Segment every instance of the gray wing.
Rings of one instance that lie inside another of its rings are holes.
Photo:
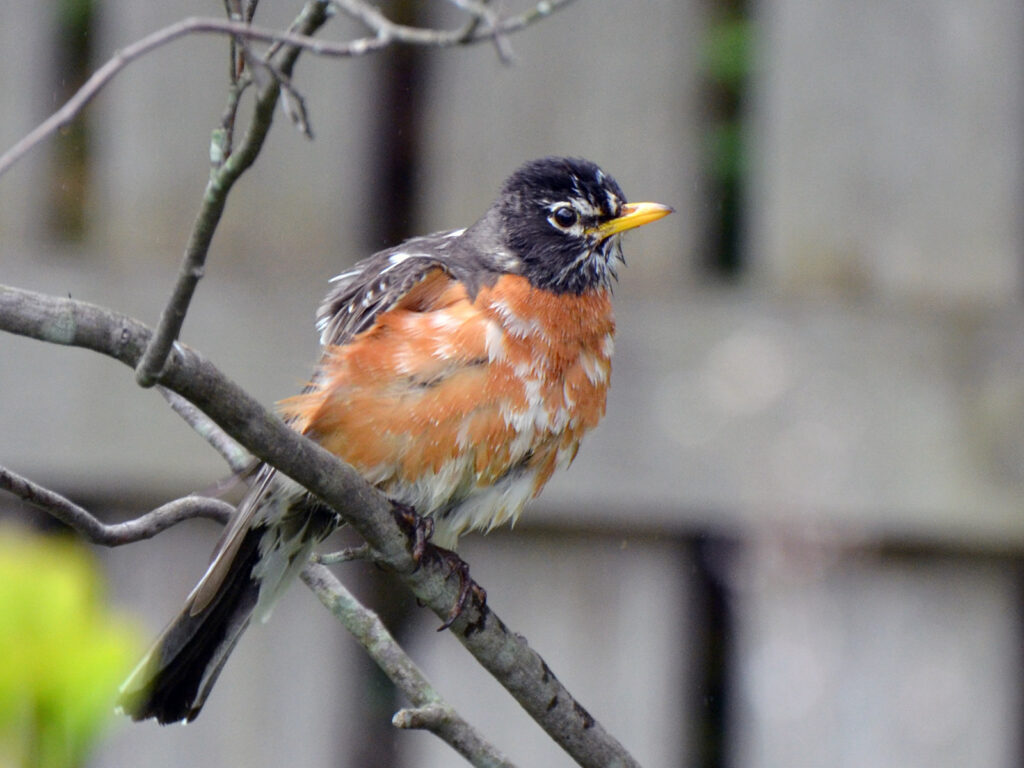
[[[316,326],[323,346],[343,344],[355,335],[370,327],[378,315],[393,305],[432,270],[441,268],[453,275],[458,270],[453,247],[464,230],[454,230],[411,239],[396,247],[379,252],[355,265],[352,269],[332,278],[333,287],[318,309]]]

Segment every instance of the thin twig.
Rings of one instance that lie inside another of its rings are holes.
[[[229,83],[235,86],[241,73],[240,64],[241,64],[238,49],[239,38],[231,36],[229,48]],[[240,0],[224,0],[225,9],[228,19],[238,22],[242,21],[243,16],[240,4]]]
[[[253,457],[240,445],[207,416],[191,403],[176,393],[159,385],[157,390],[177,414],[212,447],[221,455],[234,473],[239,474],[247,472],[253,464]]]
[[[476,28],[467,33],[466,27],[450,30],[442,30],[404,25],[393,22],[381,13],[376,7],[358,0],[332,0],[333,5],[350,16],[359,20],[376,33],[376,39],[388,43],[394,42],[431,47],[446,47],[490,41],[499,36],[514,33],[548,16],[569,4],[573,0],[543,0],[523,13],[505,18],[484,29]],[[327,44],[317,54],[331,56],[339,55],[352,56],[351,52],[335,53],[332,49],[335,44]],[[371,37],[362,41],[368,43]],[[362,42],[357,40],[349,45]]]
[[[481,22],[486,22],[493,30],[500,26],[500,16],[487,5],[488,0],[449,0],[452,4],[470,14],[471,20],[469,24],[462,32],[462,36],[471,36],[478,29]],[[492,39],[501,64],[510,65],[515,63],[515,56],[507,37],[504,33],[496,33]]]
[[[404,729],[419,729],[433,731],[447,718],[449,711],[447,707],[435,705],[401,709],[392,717],[392,722],[396,727]]]
[[[309,121],[305,99],[292,82],[291,78],[277,68],[272,62],[259,57],[255,57],[246,45],[244,52],[249,69],[255,79],[259,73],[265,73],[275,80],[280,89],[285,111],[292,123],[306,138],[313,139],[313,134]]]
[[[206,256],[225,207],[228,195],[235,182],[254,162],[269,131],[281,89],[278,81],[274,79],[259,90],[249,126],[239,145],[223,163],[212,170],[200,209],[191,232],[176,284],[159,320],[155,334],[136,368],[136,381],[140,386],[149,387],[157,383],[177,340],[195,290],[204,272]],[[328,0],[309,0],[296,22],[303,36],[307,36],[327,21]],[[281,51],[275,64],[284,77],[289,77],[301,48],[290,46]]]
[[[310,563],[302,572],[302,579],[318,598],[358,641],[392,682],[415,706],[447,713],[444,721],[430,729],[475,766],[482,768],[514,768],[507,759],[452,708],[443,699],[419,668],[396,641],[376,614],[361,604],[331,572],[322,565]]]
[[[204,273],[206,260],[213,237],[225,207],[228,194],[236,181],[254,162],[271,127],[275,107],[282,93],[290,97],[292,119],[309,135],[303,99],[290,85],[291,70],[304,45],[287,41],[284,48],[262,60],[273,79],[259,87],[255,108],[247,131],[236,149],[224,159],[222,149],[212,170],[201,207],[192,229],[175,286],[161,314],[155,334],[136,369],[136,382],[144,388],[158,383],[179,335],[194,293]],[[396,41],[431,45],[460,43],[459,31],[446,33],[393,24],[374,8],[356,0],[310,0],[292,26],[295,31],[282,36],[272,33],[281,39],[312,40],[309,35],[325,23],[328,17],[328,7],[333,3],[350,10],[376,29],[378,45]],[[248,54],[250,72],[255,77],[261,69]],[[251,35],[253,28],[242,24],[241,38]],[[492,26],[493,37],[502,25]],[[231,24],[237,29],[236,22],[219,22]]]
[[[340,514],[419,600],[441,618],[446,618],[459,593],[458,577],[438,559],[413,560],[406,535],[395,520],[391,503],[347,464],[311,440],[297,433],[226,377],[198,352],[182,344],[165,371],[163,384],[194,404],[254,455],[298,482]],[[452,624],[451,633],[516,699],[529,715],[581,765],[588,768],[629,767],[638,765],[621,744],[582,707],[522,636],[511,631],[489,607],[472,603]],[[51,343],[92,349],[134,369],[153,332],[129,316],[88,303],[0,285],[0,330]]]
[[[392,25],[387,37],[372,37],[340,42],[323,41],[303,34],[276,31],[229,20],[203,17],[190,17],[163,28],[120,50],[88,79],[84,85],[59,109],[0,156],[0,176],[45,139],[70,123],[81,110],[123,69],[138,58],[182,37],[194,34],[226,34],[252,40],[292,46],[306,50],[315,55],[333,58],[357,57],[379,50],[395,42],[436,47],[445,47],[482,42],[522,30],[567,5],[574,0],[543,0],[523,14],[503,19],[496,28],[476,29],[467,35],[466,30],[442,31]]]
[[[465,739],[461,717],[450,705],[441,702],[399,710],[392,718],[392,724],[399,728],[424,730],[432,733],[451,745],[475,765],[493,768],[511,768],[511,763],[500,754],[493,754],[489,751],[490,745],[485,742],[479,745]],[[469,736],[476,736],[475,732],[471,732]]]
[[[221,500],[198,496],[187,496],[165,504],[135,519],[121,523],[104,524],[86,510],[58,493],[43,487],[0,465],[0,487],[72,528],[92,543],[104,546],[114,547],[150,538],[185,520],[200,518],[209,519],[224,524],[235,510],[233,506]]]
[[[241,96],[250,81],[242,81],[244,69],[244,59],[238,45],[245,39],[233,35],[230,39],[229,60],[229,83],[226,106],[221,119],[220,128],[214,130],[211,145],[211,166],[216,170],[232,152],[234,137],[234,128]],[[240,0],[225,0],[225,8],[230,21],[239,22],[243,20],[244,14]]]

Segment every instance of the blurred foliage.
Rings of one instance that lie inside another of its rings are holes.
[[[77,29],[83,34],[88,33],[92,16],[94,12],[95,0],[58,0],[56,7],[56,18],[61,27]]]
[[[703,72],[714,92],[716,119],[711,127],[708,144],[709,170],[718,181],[732,182],[741,178],[743,165],[743,145],[740,104],[745,85],[750,75],[752,63],[753,24],[748,18],[730,16],[712,24],[705,39],[702,51]]]
[[[107,611],[101,579],[94,560],[82,546],[73,541],[32,535],[23,531],[0,527],[0,767],[61,768],[81,765],[111,714],[117,689],[139,650],[139,633],[124,620]]]
[[[705,83],[708,119],[704,139],[705,172],[712,198],[718,201],[715,217],[709,233],[708,254],[709,266],[720,275],[737,275],[741,269],[740,235],[743,224],[743,188],[746,165],[742,105],[743,94],[751,72],[755,27],[747,14],[742,0],[729,0],[716,8],[718,12],[709,25],[701,49],[701,66]]]
[[[744,160],[744,135],[742,126],[737,121],[716,123],[709,128],[705,137],[705,165],[714,180],[724,184],[739,184],[743,178]]]
[[[709,30],[704,42],[702,59],[704,72],[708,78],[724,86],[739,90],[743,86],[750,73],[751,61],[751,46],[753,31],[753,25],[749,18],[741,16],[730,16],[713,23]]]

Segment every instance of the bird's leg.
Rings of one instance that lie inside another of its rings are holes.
[[[454,574],[459,578],[459,593],[448,615],[438,631],[447,630],[475,598],[481,609],[486,605],[486,591],[470,577],[469,565],[454,551],[429,542],[434,530],[434,522],[432,518],[419,515],[411,506],[392,501],[393,513],[398,524],[410,539],[412,546],[412,556],[417,568],[427,556],[437,559],[446,567],[446,579]]]

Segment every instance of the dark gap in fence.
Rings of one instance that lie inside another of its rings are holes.
[[[376,213],[366,223],[366,238],[372,250],[390,247],[415,234],[421,189],[418,183],[421,151],[420,139],[426,106],[423,94],[428,75],[430,52],[415,46],[395,46],[382,53],[377,63],[370,161],[366,175],[372,187],[369,191],[370,209]],[[367,709],[365,737],[360,746],[366,753],[352,761],[357,765],[397,765],[399,760],[397,741],[402,733],[391,725],[391,715],[409,704],[382,672],[367,657],[365,661],[366,697],[373,705]],[[373,593],[366,599],[400,642],[407,639],[410,623],[417,608],[415,601],[391,576],[371,567],[365,581]],[[423,3],[416,0],[389,0],[380,4],[382,12],[396,23],[419,26],[429,23]]]
[[[692,765],[701,768],[723,768],[727,763],[728,680],[734,637],[732,614],[730,609],[727,573],[734,548],[733,541],[705,534],[693,540],[692,547],[694,601],[691,622],[695,643],[691,650],[692,670],[691,704],[689,708],[693,718],[690,728],[690,740],[692,744]]]
[[[747,150],[743,127],[743,97],[750,76],[754,31],[745,0],[726,0],[713,4],[702,47],[704,142],[702,153],[708,211],[701,250],[704,270],[714,276],[728,279],[737,277],[744,270],[741,237],[745,221],[743,206]]]
[[[72,243],[81,241],[87,233],[88,225],[87,209],[90,192],[91,171],[89,110],[86,110],[56,135],[49,145],[47,184],[40,223],[44,233],[49,239]],[[51,82],[52,104],[54,109],[67,101],[84,83],[91,73],[94,31],[97,23],[98,7],[96,0],[61,0],[55,5],[53,31]]]

